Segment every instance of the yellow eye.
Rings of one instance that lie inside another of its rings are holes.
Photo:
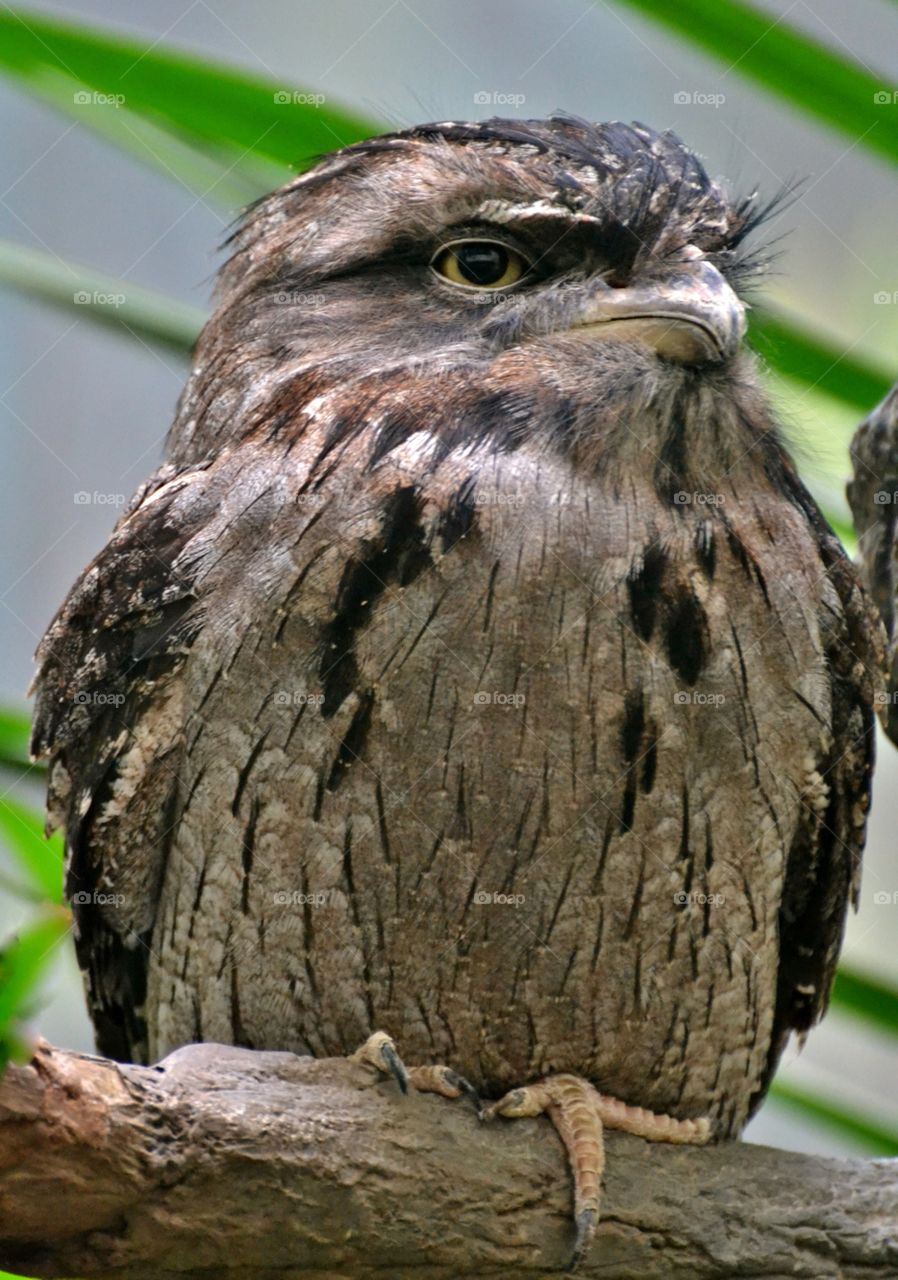
[[[433,260],[432,266],[436,272],[452,283],[482,289],[500,289],[514,284],[523,276],[529,265],[518,252],[497,241],[471,239],[454,243],[442,249]]]

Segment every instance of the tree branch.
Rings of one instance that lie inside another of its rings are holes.
[[[481,1124],[467,1105],[422,1095],[402,1098],[394,1084],[342,1059],[319,1060],[205,1044],[182,1049],[154,1068],[128,1066],[41,1046],[29,1066],[10,1068],[0,1084],[0,1266],[32,1276],[132,1279],[222,1275],[231,1280],[361,1277],[419,1280],[541,1276],[563,1270],[571,1249],[570,1185],[560,1143],[545,1119]],[[898,1272],[898,1162],[821,1159],[733,1143],[706,1149],[664,1147],[616,1134],[609,1137],[604,1216],[583,1277],[695,1280],[700,1277],[894,1277]]]

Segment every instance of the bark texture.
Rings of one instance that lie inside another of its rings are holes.
[[[129,1280],[222,1276],[232,1280],[389,1277],[393,1280],[467,1280],[486,1276],[526,1278],[563,1273],[572,1242],[570,1184],[559,1140],[546,1120],[480,1123],[467,1105],[421,1095],[402,1098],[394,1084],[342,1059],[320,1060],[206,1044],[180,1049],[157,1067],[126,1066],[41,1046],[29,1066],[10,1068],[0,1085],[0,1266],[29,1276]],[[602,1223],[582,1277],[672,1280],[745,1277],[895,1277],[898,1273],[898,1162],[822,1159],[733,1143],[702,1149],[660,1147],[614,1133],[609,1136]]]

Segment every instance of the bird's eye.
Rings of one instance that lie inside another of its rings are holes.
[[[497,289],[514,285],[524,274],[530,265],[517,251],[497,241],[471,239],[453,243],[441,249],[430,264],[439,275],[455,284],[484,289]]]

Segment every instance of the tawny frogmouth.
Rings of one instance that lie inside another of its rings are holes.
[[[572,1150],[581,1252],[597,1216],[602,1123],[684,1141],[736,1135],[762,1099],[790,1031],[804,1032],[823,1013],[859,868],[870,779],[878,626],[852,565],[795,473],[744,340],[744,289],[759,265],[744,244],[760,218],[755,200],[731,199],[676,138],[641,127],[562,119],[433,124],[343,149],[253,207],[238,231],[160,467],[66,601],[40,647],[35,752],[50,759],[50,814],[65,830],[79,954],[100,1050],[145,1062],[198,1039],[329,1056],[351,1051],[408,1079],[400,1059],[452,1068],[410,1073],[420,1087],[507,1095],[486,1114],[549,1111]]]

